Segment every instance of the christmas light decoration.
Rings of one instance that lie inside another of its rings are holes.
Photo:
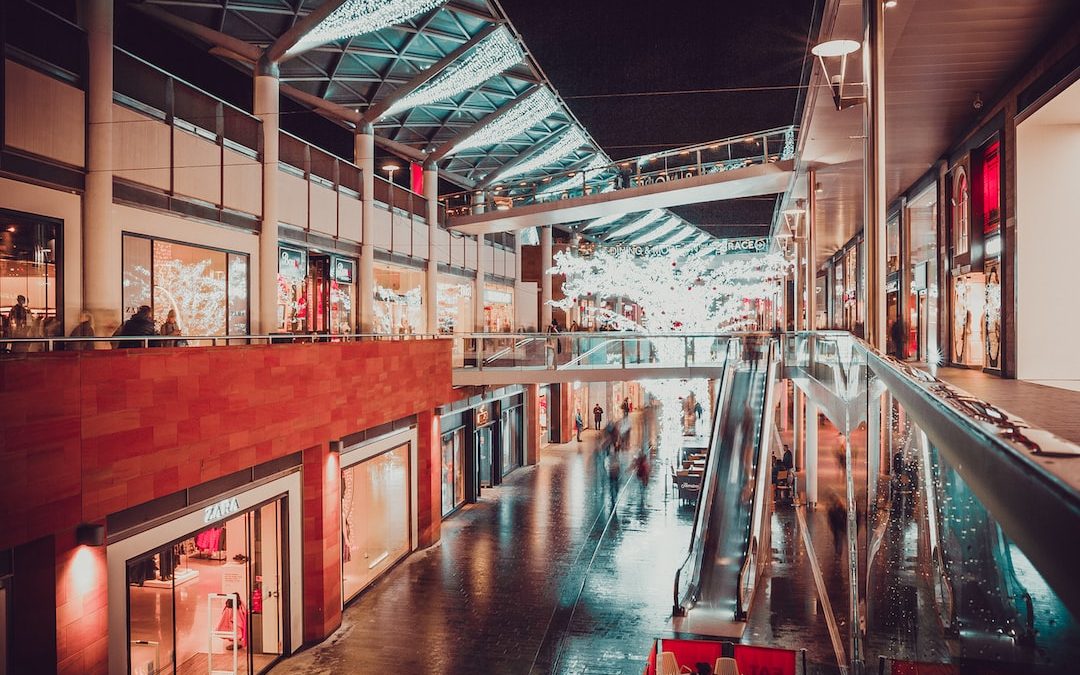
[[[653,209],[644,216],[618,228],[609,234],[604,241],[613,241],[627,236],[655,222],[664,216],[666,212],[660,209]]]
[[[628,245],[641,245],[658,239],[673,232],[677,229],[682,226],[682,220],[672,217],[657,226],[627,242]]]
[[[286,54],[293,55],[333,41],[370,33],[396,24],[430,10],[444,3],[447,0],[348,0],[332,12],[321,22],[301,38]]]
[[[506,26],[501,26],[485,38],[458,60],[411,93],[403,97],[392,105],[383,113],[384,117],[418,106],[444,100],[481,84],[524,59],[524,52]]]
[[[573,176],[560,181],[554,181],[539,191],[537,198],[560,194],[573,189],[582,189],[585,183],[591,175],[593,179],[600,174],[600,170],[608,167],[611,163],[605,156],[598,154],[592,158]]]
[[[552,114],[558,109],[557,99],[548,87],[541,87],[527,96],[497,118],[478,129],[472,134],[455,145],[447,155],[465,149],[490,146],[521,134]]]
[[[498,180],[505,180],[528,173],[547,166],[573,152],[588,142],[583,132],[576,125],[567,129],[558,139],[542,151],[517,164],[510,166],[496,176]]]
[[[675,236],[662,243],[666,246],[671,246],[683,242],[683,240],[693,236],[699,231],[695,228],[688,226],[684,226],[684,228],[676,233]]]
[[[598,218],[592,221],[581,230],[586,231],[600,229],[617,221],[624,217],[627,214],[620,213],[618,214],[614,214]]]

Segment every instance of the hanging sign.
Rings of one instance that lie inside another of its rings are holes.
[[[476,428],[488,424],[490,418],[490,414],[488,405],[483,405],[483,406],[476,408],[474,412],[475,417],[474,419]]]

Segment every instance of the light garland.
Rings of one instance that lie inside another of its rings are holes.
[[[500,26],[459,59],[414,91],[398,100],[383,113],[383,117],[418,106],[444,100],[479,85],[523,60],[525,54],[506,26]]]
[[[612,241],[629,235],[657,221],[665,215],[665,211],[660,209],[653,209],[644,216],[616,229],[605,237],[604,241]]]
[[[555,181],[544,187],[537,195],[537,199],[561,193],[576,188],[582,188],[590,172],[594,172],[598,174],[600,169],[606,168],[610,165],[610,161],[600,153],[592,157],[585,165],[578,170],[577,175],[559,181]],[[580,175],[584,173],[584,178]]]
[[[330,42],[374,32],[396,24],[430,10],[444,3],[446,0],[348,0],[332,12],[321,22],[307,33],[286,53],[291,56]]]
[[[456,144],[447,156],[461,150],[493,145],[521,134],[558,110],[558,101],[548,87],[541,87],[524,98],[496,119],[478,129],[472,134]]]
[[[672,217],[657,226],[627,242],[628,245],[641,245],[658,239],[673,232],[682,226],[682,220]]]
[[[544,150],[521,162],[509,167],[502,172],[497,174],[497,180],[507,180],[549,165],[571,153],[588,142],[583,133],[578,127],[574,126],[567,129],[558,139]]]

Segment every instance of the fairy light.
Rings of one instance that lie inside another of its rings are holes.
[[[583,133],[578,127],[574,126],[567,129],[558,139],[544,150],[521,162],[509,167],[497,176],[499,180],[505,180],[528,173],[540,168],[547,166],[573,152],[588,142]]]
[[[299,40],[286,54],[293,55],[330,42],[374,32],[396,24],[430,10],[446,2],[445,0],[347,0]]]
[[[610,166],[610,161],[601,154],[597,154],[584,165],[573,177],[569,177],[561,181],[552,182],[538,193],[538,198],[561,193],[577,188],[582,188],[590,173],[598,175],[600,170]],[[581,174],[585,174],[583,178]]]
[[[493,145],[521,134],[558,110],[558,101],[548,87],[541,87],[514,105],[502,115],[478,129],[472,134],[455,145],[449,154],[466,149]]]
[[[482,83],[523,60],[525,54],[506,26],[501,26],[481,41],[464,55],[415,91],[403,97],[392,105],[383,113],[384,117],[401,111],[447,99]]]
[[[626,225],[621,226],[609,234],[604,241],[612,241],[629,235],[655,222],[665,215],[665,211],[659,209],[655,209],[650,211],[644,216]]]

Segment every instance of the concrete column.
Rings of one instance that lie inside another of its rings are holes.
[[[808,504],[815,504],[818,500],[818,405],[808,398],[806,404],[806,437],[805,466],[806,496]]]
[[[302,451],[303,473],[303,501],[297,507],[302,509],[304,525],[303,538],[306,552],[303,558],[303,578],[305,599],[312,600],[304,603],[303,641],[309,644],[319,642],[334,632],[341,624],[342,579],[341,574],[341,475],[338,453],[330,451],[329,444],[325,442]]]
[[[780,432],[786,432],[789,428],[790,402],[789,387],[788,380],[779,380],[780,404],[780,412],[778,422]]]
[[[802,275],[800,271],[801,251],[799,240],[796,238],[792,240],[795,257],[795,263],[792,267],[793,292],[792,297],[792,324],[793,330],[797,331],[801,330],[801,326],[800,317],[802,304],[801,299],[800,284]]]
[[[525,418],[524,441],[525,465],[536,465],[539,460],[539,451],[541,444],[541,431],[539,413],[539,385],[535,384],[524,384]]]
[[[552,309],[551,304],[553,292],[551,275],[546,273],[552,264],[553,238],[551,226],[543,226],[541,230],[541,259],[542,265],[541,278],[540,324],[537,328],[541,331],[546,331],[552,320]]]
[[[806,330],[813,330],[817,329],[816,320],[816,272],[817,268],[815,259],[816,243],[816,172],[813,168],[807,172],[808,196],[806,215],[806,245],[804,253],[806,258],[805,273],[807,294],[805,302],[806,306]]]
[[[417,417],[418,443],[417,447],[418,469],[417,503],[418,513],[418,546],[422,548],[428,547],[438,542],[441,536],[441,500],[442,490],[441,421],[439,416],[432,410],[420,412]]]
[[[425,279],[426,283],[426,303],[427,333],[438,333],[438,259],[436,245],[436,234],[438,227],[438,171],[436,163],[428,161],[424,167],[424,194],[426,202],[426,218],[428,225],[428,237],[427,266]]]
[[[794,391],[793,430],[793,446],[792,450],[795,463],[796,470],[804,468],[806,463],[804,440],[805,402],[805,396],[801,390],[796,386]]]
[[[476,235],[476,245],[477,268],[473,291],[474,313],[474,331],[479,332],[484,332],[485,328],[484,305],[484,296],[486,267],[484,257],[484,245],[485,237],[482,233]],[[472,210],[473,214],[481,214],[486,212],[486,194],[479,190],[474,195]]]
[[[83,307],[93,314],[99,335],[110,335],[123,319],[122,275],[121,270],[122,242],[121,229],[113,216],[112,167],[113,137],[113,0],[83,0],[80,11],[85,18],[89,54],[87,89],[87,170],[83,203],[83,248],[82,267]]]
[[[277,331],[277,315],[278,293],[277,289],[278,259],[278,201],[279,119],[280,105],[278,68],[276,64],[260,60],[255,69],[254,113],[262,122],[262,223],[259,238],[258,288],[259,292],[258,313],[255,323],[258,333],[266,334]]]
[[[885,158],[885,77],[883,4],[878,0],[863,0],[864,38],[863,54],[866,89],[865,119],[864,200],[864,238],[866,254],[866,308],[865,339],[875,348],[885,351],[886,219]]]
[[[361,192],[361,255],[359,265],[358,288],[360,331],[366,333],[375,332],[373,305],[375,294],[374,257],[373,232],[375,156],[374,131],[372,125],[368,124],[357,129],[354,141],[354,161],[361,170],[362,187]]]

